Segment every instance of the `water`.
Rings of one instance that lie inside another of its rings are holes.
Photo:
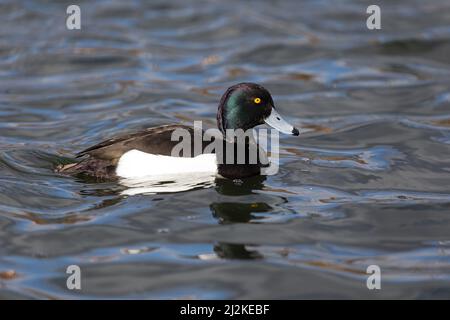
[[[368,1],[191,1],[76,1],[82,12],[82,31],[69,31],[65,27],[67,1],[2,1],[0,5],[0,267],[0,298],[239,298],[450,298],[450,3],[443,1],[382,1],[382,31],[368,31],[365,24]],[[118,183],[96,183],[53,174],[54,166],[81,149],[117,134],[168,123],[189,123],[202,119],[205,125],[214,126],[217,101],[227,87],[242,80],[261,83],[272,92],[279,110],[292,124],[307,126],[311,131],[301,137],[281,137],[281,170],[276,176],[258,177],[239,183],[219,180],[211,186],[178,193],[126,196]],[[382,270],[382,290],[373,292],[366,288],[366,268],[375,263]],[[66,268],[75,263],[82,269],[82,291],[66,289]]]

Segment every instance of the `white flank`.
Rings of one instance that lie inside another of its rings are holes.
[[[124,178],[137,178],[162,176],[193,173],[209,173],[213,176],[217,171],[216,154],[204,154],[191,158],[156,155],[147,153],[137,150],[131,150],[122,155],[122,156],[119,160],[116,170],[117,176]]]

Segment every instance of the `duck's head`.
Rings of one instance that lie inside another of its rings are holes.
[[[227,89],[220,101],[218,109],[217,118],[218,127],[224,134],[226,129],[241,129],[246,130],[265,123],[277,130],[283,133],[296,136],[299,135],[299,130],[288,123],[279,115],[275,108],[273,100],[269,92],[263,87],[257,84],[251,83],[239,83]]]

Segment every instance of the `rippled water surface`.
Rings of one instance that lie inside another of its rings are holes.
[[[381,1],[382,30],[369,31],[366,27],[368,1],[184,1],[76,1],[82,12],[82,31],[68,31],[65,26],[67,4],[62,1],[0,1],[0,272],[0,298],[218,298],[450,298],[450,3],[446,1]],[[214,128],[217,101],[228,86],[243,80],[261,83],[271,91],[279,110],[293,124],[311,129],[301,137],[281,137],[280,171],[276,176],[258,177],[241,182],[221,180],[208,187],[177,193],[124,195],[123,187],[113,182],[96,183],[54,174],[53,167],[78,151],[113,135],[168,123],[191,123],[197,119]],[[77,263],[82,269],[82,291],[71,291],[66,288],[66,266]],[[366,289],[366,266],[378,264],[382,272],[382,289],[374,292]]]

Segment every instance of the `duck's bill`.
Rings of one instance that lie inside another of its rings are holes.
[[[285,134],[287,134],[297,136],[299,135],[299,130],[284,120],[274,108],[272,108],[271,114],[264,120],[266,124],[279,131]]]

